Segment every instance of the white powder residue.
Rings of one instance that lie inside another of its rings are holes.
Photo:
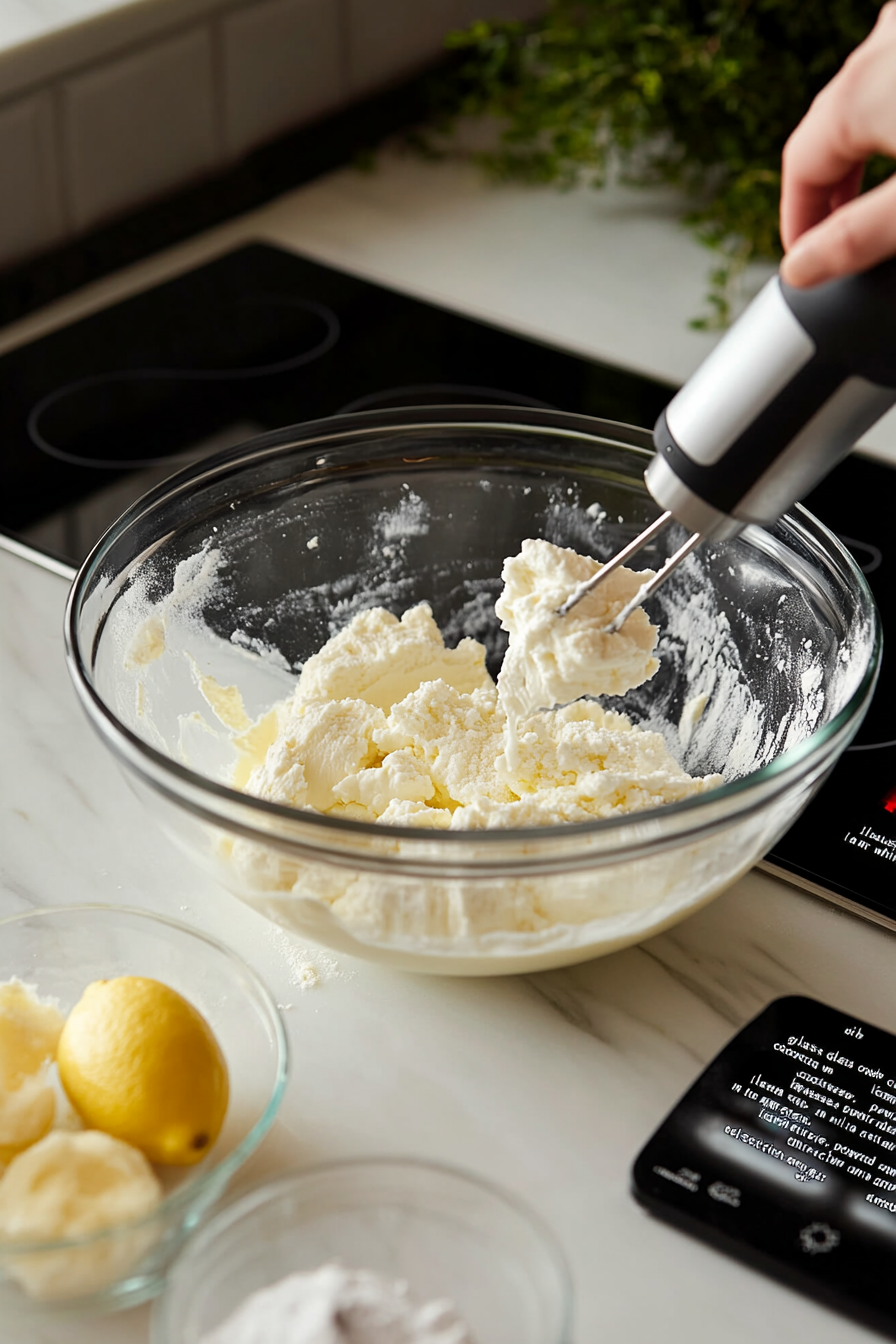
[[[448,1299],[439,1299],[424,1303],[414,1302],[407,1281],[391,1279],[369,1270],[351,1270],[334,1261],[310,1272],[296,1272],[251,1295],[221,1324],[201,1338],[200,1344],[473,1344],[472,1335]]]
[[[173,586],[165,602],[164,611],[166,616],[179,611],[192,612],[198,610],[214,591],[224,559],[221,549],[210,545],[180,562],[175,569]]]
[[[750,772],[756,759],[757,751],[763,739],[766,723],[766,717],[763,708],[755,702],[745,705],[734,734],[728,746],[726,765],[726,772],[729,778],[739,778]]]
[[[826,693],[824,683],[825,679],[823,669],[814,661],[802,670],[800,677],[800,683],[803,705],[800,725],[796,736],[785,737],[782,750],[787,750],[791,745],[795,745],[805,737],[805,724],[811,724],[813,728],[821,721],[825,709]]]
[[[276,647],[255,636],[251,636],[241,629],[236,629],[231,633],[230,638],[231,643],[238,647],[254,653],[273,665],[279,667],[288,672],[292,670],[288,661]]]
[[[311,550],[317,549],[319,545],[319,537],[316,535],[310,538],[306,543],[306,549]]]
[[[302,947],[287,933],[281,929],[271,928],[271,934],[280,955],[289,967],[291,985],[303,992],[342,977],[343,973],[340,969],[338,961],[321,949]]]
[[[715,590],[702,571],[704,556],[696,556],[680,570],[678,584],[661,586],[656,598],[663,613],[659,622],[662,632],[659,648],[661,671],[657,679],[657,693],[650,701],[639,696],[637,721],[658,731],[685,749],[685,763],[690,770],[702,769],[704,762],[712,761],[728,781],[756,770],[770,749],[765,706],[756,697],[743,670],[738,643],[727,614],[721,610]],[[675,707],[680,684],[687,688],[687,702],[703,701],[703,712],[686,723],[686,742],[680,735],[680,725],[686,706]]]
[[[392,542],[412,537],[426,535],[429,529],[430,508],[428,504],[411,490],[395,508],[382,511],[379,516],[379,530],[384,542]]]

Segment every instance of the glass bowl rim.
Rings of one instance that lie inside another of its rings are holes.
[[[456,831],[381,824],[304,811],[253,796],[195,772],[143,740],[119,720],[96,690],[80,639],[78,621],[81,599],[108,549],[146,512],[168,498],[186,493],[201,482],[222,481],[248,465],[299,450],[309,456],[324,444],[353,437],[364,438],[390,430],[525,430],[581,440],[598,439],[648,462],[654,456],[653,435],[641,427],[579,414],[532,407],[467,405],[418,407],[356,412],[301,423],[261,434],[181,469],[134,502],[99,539],[75,575],[67,599],[64,621],[65,654],[70,675],[89,720],[117,757],[133,767],[148,784],[206,820],[263,843],[289,848],[295,838],[237,822],[214,806],[218,803],[236,807],[246,816],[281,820],[310,834],[383,838],[385,831],[397,841],[438,843],[452,847],[459,862],[465,849],[552,841],[618,833],[623,837],[657,818],[684,819],[720,801],[743,802],[735,814],[748,813],[762,805],[768,784],[775,795],[786,787],[793,773],[805,767],[854,722],[874,690],[882,655],[882,630],[873,594],[857,563],[836,535],[799,503],[779,521],[809,539],[815,549],[827,549],[852,578],[872,626],[871,650],[863,675],[849,699],[832,720],[752,773],[685,799],[615,817],[534,827]],[[201,809],[187,800],[182,789],[195,790],[208,802]],[[395,854],[392,862],[403,869],[402,855]]]
[[[227,1237],[244,1216],[262,1209],[317,1178],[360,1172],[387,1172],[391,1169],[401,1173],[419,1172],[448,1178],[473,1188],[508,1209],[534,1232],[539,1245],[556,1278],[561,1304],[560,1332],[555,1344],[565,1344],[571,1323],[574,1289],[571,1267],[559,1239],[548,1221],[524,1199],[502,1185],[463,1166],[422,1157],[373,1154],[327,1161],[300,1168],[294,1167],[262,1179],[217,1209],[188,1241],[171,1268],[173,1274],[186,1274],[192,1263],[219,1240]],[[168,1277],[161,1293],[153,1303],[151,1315],[150,1344],[171,1344],[163,1319],[171,1291]]]
[[[92,902],[61,906],[42,906],[0,918],[0,934],[7,926],[46,916],[112,914],[135,916],[190,936],[219,952],[240,971],[256,991],[263,1006],[276,1043],[276,1068],[273,1087],[263,1110],[243,1139],[219,1161],[168,1194],[148,1213],[81,1236],[44,1241],[0,1241],[0,1261],[43,1252],[71,1250],[100,1244],[148,1226],[190,1207],[213,1181],[228,1180],[252,1154],[270,1129],[279,1110],[289,1077],[290,1049],[282,1017],[272,994],[259,974],[225,943],[181,921],[137,907]]]

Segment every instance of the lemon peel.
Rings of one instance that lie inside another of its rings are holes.
[[[56,1050],[59,1076],[68,1098],[88,1128],[99,1129],[138,1148],[151,1161],[167,1165],[191,1165],[203,1159],[217,1138],[225,1118],[229,1097],[228,1067],[216,1038],[205,1018],[178,992],[154,978],[125,976],[91,983],[67,1018]]]

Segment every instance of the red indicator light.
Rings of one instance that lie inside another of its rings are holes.
[[[891,814],[896,812],[896,787],[893,787],[887,794],[882,801],[884,809]]]

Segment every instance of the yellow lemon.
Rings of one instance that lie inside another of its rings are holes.
[[[127,975],[90,984],[66,1020],[57,1048],[57,1064],[63,1088],[87,1127],[99,1129],[140,1149],[153,1162],[172,1165],[188,1165],[201,1160],[219,1135],[229,1098],[228,1070],[221,1048],[205,1018],[178,992],[154,979]]]

